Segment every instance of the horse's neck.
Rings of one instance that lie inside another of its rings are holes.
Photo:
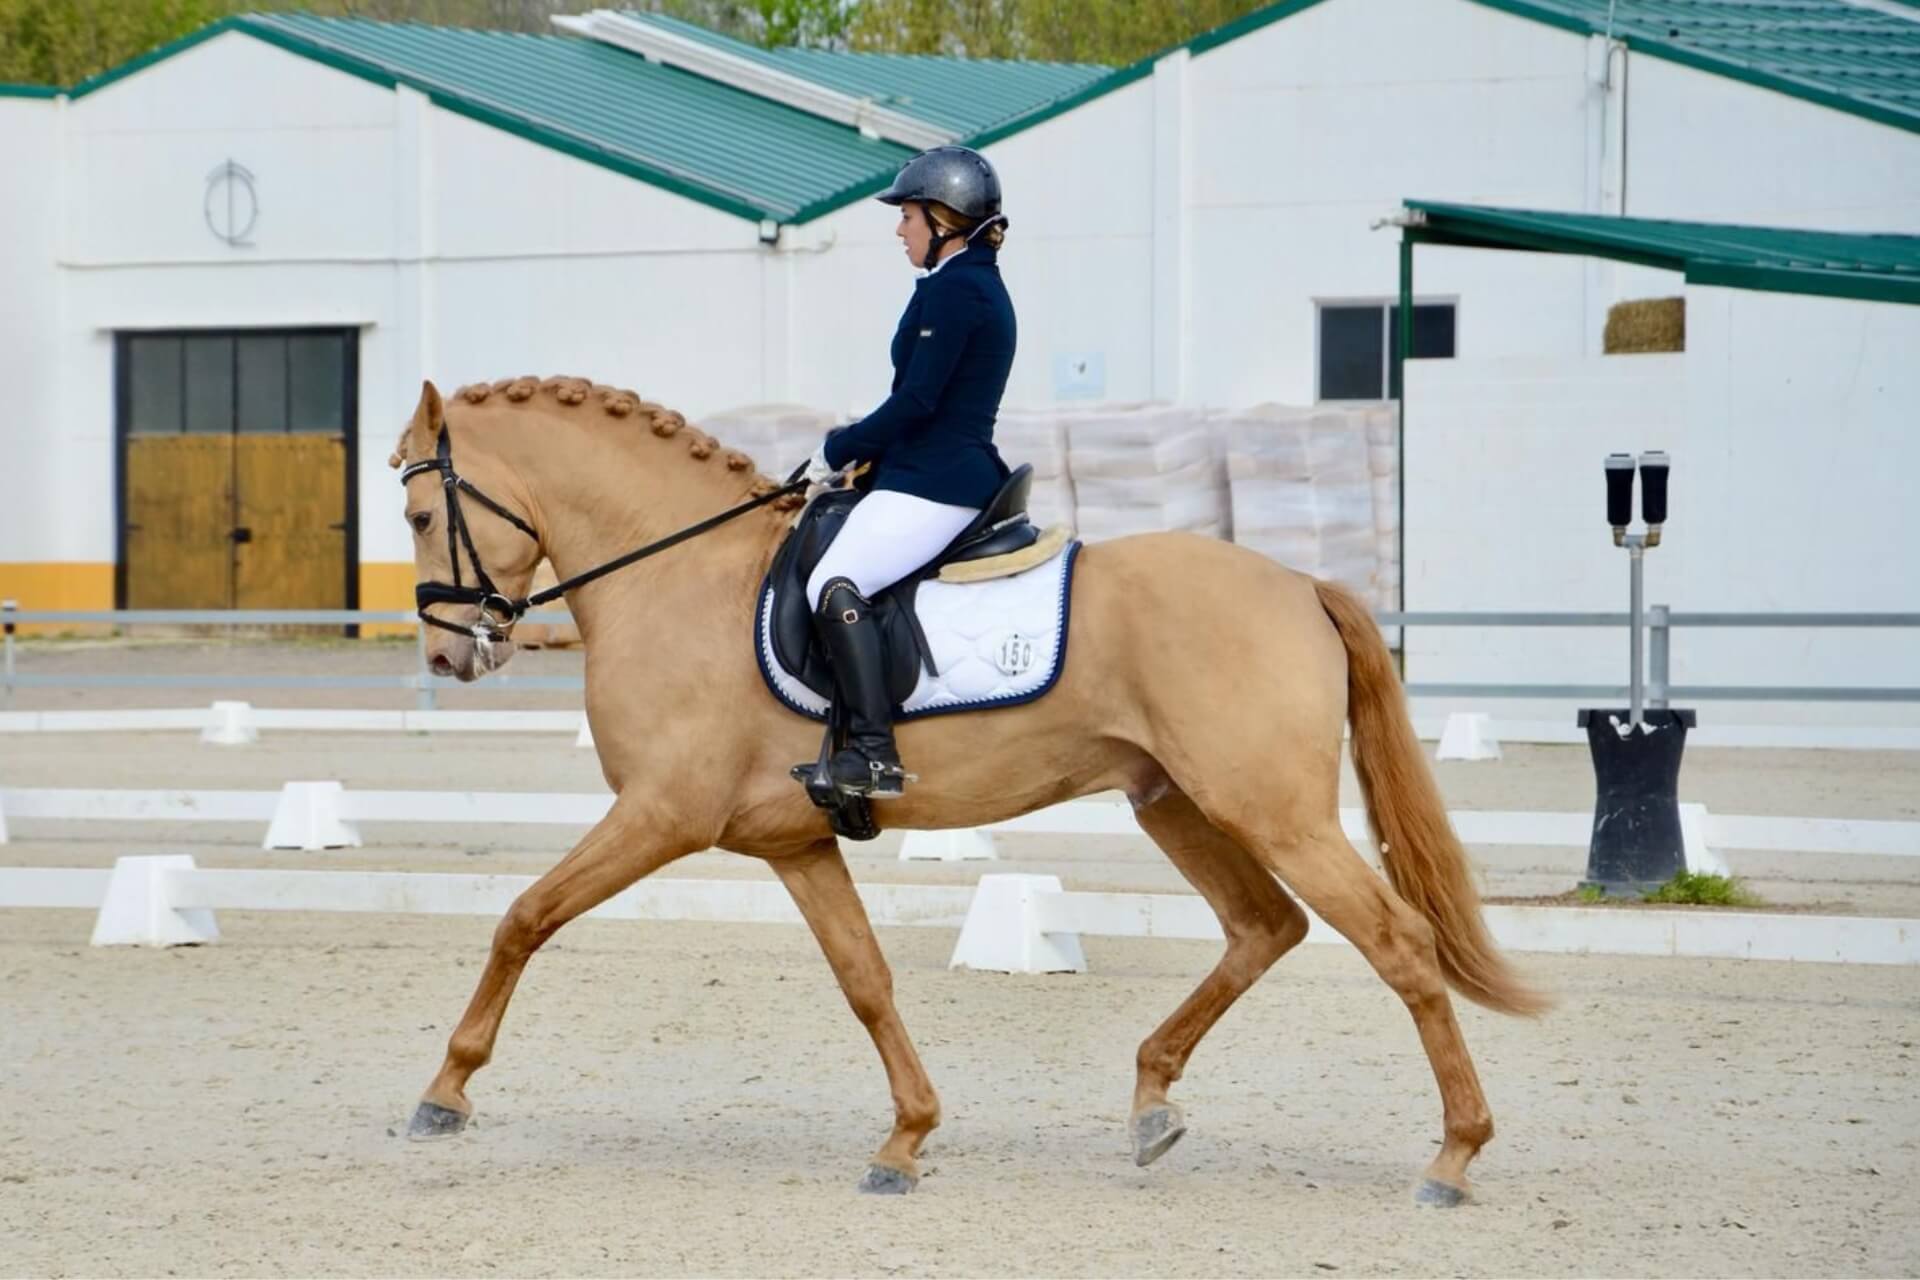
[[[728,471],[719,455],[703,461],[689,457],[681,441],[643,439],[632,441],[593,440],[577,451],[548,450],[541,457],[552,477],[538,486],[549,561],[562,582],[750,499],[753,473]],[[784,518],[764,507],[569,592],[568,603],[589,654],[662,657],[677,649],[709,647],[717,627],[749,625],[754,594],[785,528]]]

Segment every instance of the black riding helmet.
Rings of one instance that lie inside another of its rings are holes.
[[[1001,213],[1001,189],[998,176],[990,162],[977,151],[958,145],[945,145],[923,152],[906,163],[886,190],[875,198],[894,207],[910,201],[937,202],[978,224],[966,235],[969,240],[991,223],[1007,224]],[[959,233],[942,231],[936,226],[924,267],[931,268],[941,248]]]

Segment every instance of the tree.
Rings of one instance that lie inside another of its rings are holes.
[[[224,15],[223,0],[139,0],[138,4],[108,0],[0,0],[0,82],[67,86],[127,60]]]
[[[1263,7],[1272,0],[861,0],[849,30],[854,49],[976,57],[1128,64]]]
[[[771,47],[804,46],[882,52],[1125,64],[1257,9],[1270,0],[628,0],[634,6],[693,22],[730,36]],[[578,11],[581,0],[0,0],[0,82],[71,85],[234,13],[295,10],[333,16],[548,32],[553,14]]]

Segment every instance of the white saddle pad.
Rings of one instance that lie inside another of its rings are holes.
[[[1034,568],[1012,576],[963,585],[928,579],[918,587],[916,610],[939,674],[928,675],[923,665],[917,685],[898,713],[901,718],[1023,704],[1041,697],[1056,682],[1065,657],[1072,570],[1081,544],[1070,541],[1058,554]],[[775,595],[770,587],[763,591],[755,632],[756,655],[767,686],[788,708],[823,721],[830,704],[778,664],[769,635]]]

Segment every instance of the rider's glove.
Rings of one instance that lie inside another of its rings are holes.
[[[822,485],[837,473],[828,463],[825,456],[825,447],[823,443],[814,453],[807,462],[804,478],[811,485]]]

